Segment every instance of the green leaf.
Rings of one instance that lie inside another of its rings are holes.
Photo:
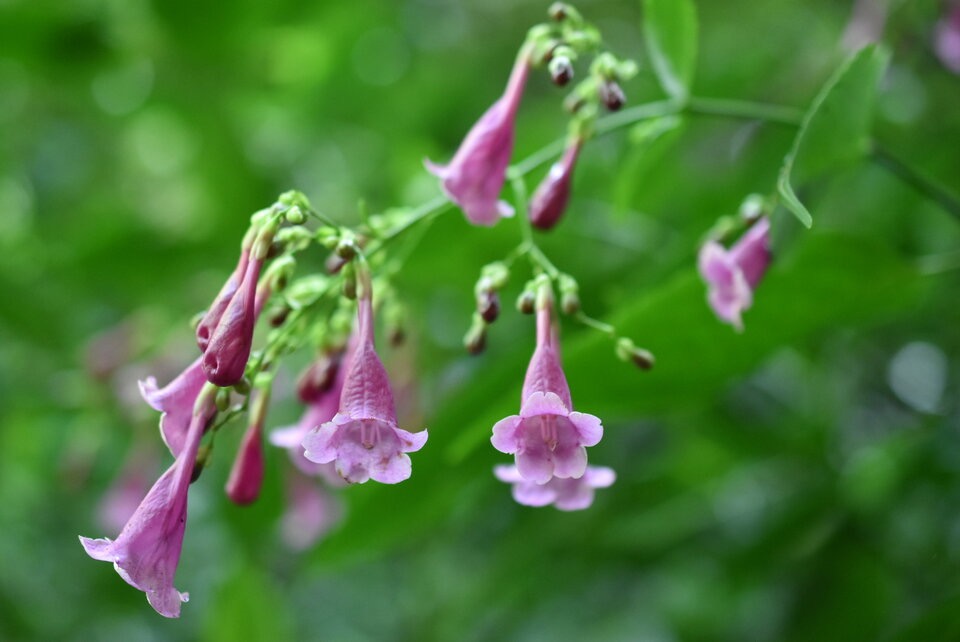
[[[691,0],[644,0],[644,23],[643,28],[647,51],[655,72],[663,89],[670,97],[684,101],[688,95],[694,72],[697,44],[697,19],[695,6]]]
[[[889,59],[888,51],[872,44],[852,56],[835,72],[818,94],[805,115],[791,149],[785,158],[778,179],[778,190],[786,206],[808,228],[812,226],[813,217],[796,195],[793,185],[828,169],[858,160],[868,151],[871,114],[877,86]]]

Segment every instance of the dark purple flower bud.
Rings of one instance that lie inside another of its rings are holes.
[[[568,204],[571,188],[571,181],[574,168],[583,140],[577,137],[566,149],[562,158],[552,166],[549,172],[535,190],[528,209],[528,215],[533,226],[543,230],[547,230],[553,227],[561,218]]]
[[[209,382],[222,387],[231,386],[242,378],[250,354],[256,317],[256,292],[262,261],[257,259],[251,259],[248,263],[247,268],[239,288],[226,308],[210,339],[202,359],[203,370]]]
[[[625,94],[619,84],[613,80],[607,79],[600,82],[598,86],[598,95],[600,100],[609,111],[617,111],[623,107],[626,102]]]
[[[297,382],[297,391],[299,399],[305,404],[313,403],[327,392],[332,387],[337,375],[343,355],[342,351],[325,352],[310,364],[306,370],[302,373]]]
[[[495,290],[489,289],[478,291],[476,299],[477,311],[486,323],[492,323],[498,318],[500,310],[500,302],[498,293]]]
[[[569,58],[563,57],[555,57],[550,62],[548,66],[552,82],[558,86],[565,86],[574,78],[574,70]]]
[[[426,169],[441,179],[443,191],[463,210],[468,220],[475,225],[492,226],[502,217],[513,216],[513,209],[506,203],[499,200],[514,144],[515,118],[530,69],[529,48],[524,48],[518,57],[503,96],[491,106],[470,130],[449,164],[442,166],[425,160]]]

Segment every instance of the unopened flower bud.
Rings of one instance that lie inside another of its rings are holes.
[[[498,318],[500,310],[500,302],[498,293],[494,290],[489,289],[478,292],[476,299],[477,307],[477,311],[484,320],[488,323],[492,323]]]
[[[220,388],[217,392],[215,398],[215,404],[218,411],[223,412],[227,411],[229,409],[231,401],[230,396],[230,388]]]
[[[559,2],[554,2],[548,9],[548,14],[551,19],[559,22],[567,18],[568,13],[567,11],[568,7],[565,3]]]
[[[763,196],[756,194],[750,194],[745,199],[740,206],[739,211],[739,216],[746,222],[751,223],[757,220],[764,214],[765,208],[765,204]]]
[[[288,209],[285,213],[286,220],[293,225],[301,225],[306,222],[306,216],[300,207],[295,205]]]
[[[631,339],[624,337],[617,340],[616,349],[617,358],[625,362],[632,362],[638,367],[644,370],[650,370],[655,363],[655,359],[652,353],[642,348],[637,347]]]
[[[325,353],[313,362],[300,376],[297,382],[297,393],[300,400],[305,404],[312,403],[321,397],[333,384],[340,365],[342,355],[338,353]]]
[[[482,353],[486,346],[487,325],[479,314],[474,314],[473,321],[470,328],[464,338],[464,346],[470,354],[476,355]]]
[[[576,293],[566,292],[561,295],[561,308],[564,314],[571,315],[577,313],[580,309],[581,305],[579,297]]]
[[[356,256],[357,250],[355,242],[351,239],[342,239],[337,245],[335,249],[336,255],[345,260],[351,260]]]
[[[535,295],[533,291],[529,289],[525,289],[519,296],[516,303],[517,310],[524,314],[532,314],[535,309]]]
[[[233,385],[233,390],[240,394],[245,396],[249,394],[251,388],[251,384],[249,379],[245,376],[239,381]]]
[[[626,102],[625,94],[619,84],[613,80],[607,79],[600,82],[598,86],[598,95],[600,100],[609,111],[617,111],[623,107]]]
[[[212,452],[212,447],[209,443],[205,445],[201,445],[198,449],[190,481],[191,484],[198,480],[210,459]]]
[[[571,62],[569,58],[560,56],[555,56],[549,63],[548,68],[552,82],[558,86],[565,86],[574,78],[574,70]]]
[[[533,226],[543,230],[551,229],[560,220],[566,209],[570,196],[573,171],[583,142],[582,138],[576,137],[568,145],[561,159],[552,165],[548,173],[538,185],[532,197],[528,207],[528,216]]]
[[[334,249],[339,244],[339,234],[336,228],[325,226],[318,229],[315,234],[315,237],[319,243],[328,249]]]
[[[337,274],[344,266],[348,261],[342,258],[335,253],[331,253],[325,261],[325,268],[329,274]]]

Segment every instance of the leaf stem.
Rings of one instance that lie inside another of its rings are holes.
[[[948,213],[960,220],[960,198],[936,181],[924,175],[895,156],[880,144],[874,143],[872,148],[871,157],[874,162],[919,193],[937,204]]]

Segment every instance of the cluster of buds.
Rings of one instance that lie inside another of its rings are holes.
[[[499,198],[504,184],[514,144],[516,116],[531,69],[545,65],[553,82],[559,86],[569,85],[575,75],[575,64],[581,56],[593,56],[588,76],[576,86],[566,101],[567,108],[573,115],[569,139],[562,157],[550,170],[536,190],[528,208],[528,215],[535,228],[551,229],[560,219],[568,203],[574,166],[584,143],[592,135],[592,125],[600,110],[601,104],[611,111],[621,108],[626,100],[620,83],[636,75],[637,67],[633,61],[619,59],[611,53],[601,50],[602,41],[598,29],[585,21],[576,9],[564,3],[554,3],[548,11],[551,20],[531,28],[518,55],[504,93],[470,129],[450,163],[442,166],[425,160],[426,168],[441,180],[441,186],[446,195],[461,208],[469,221],[475,225],[492,226],[502,217],[512,217],[514,208]]]

